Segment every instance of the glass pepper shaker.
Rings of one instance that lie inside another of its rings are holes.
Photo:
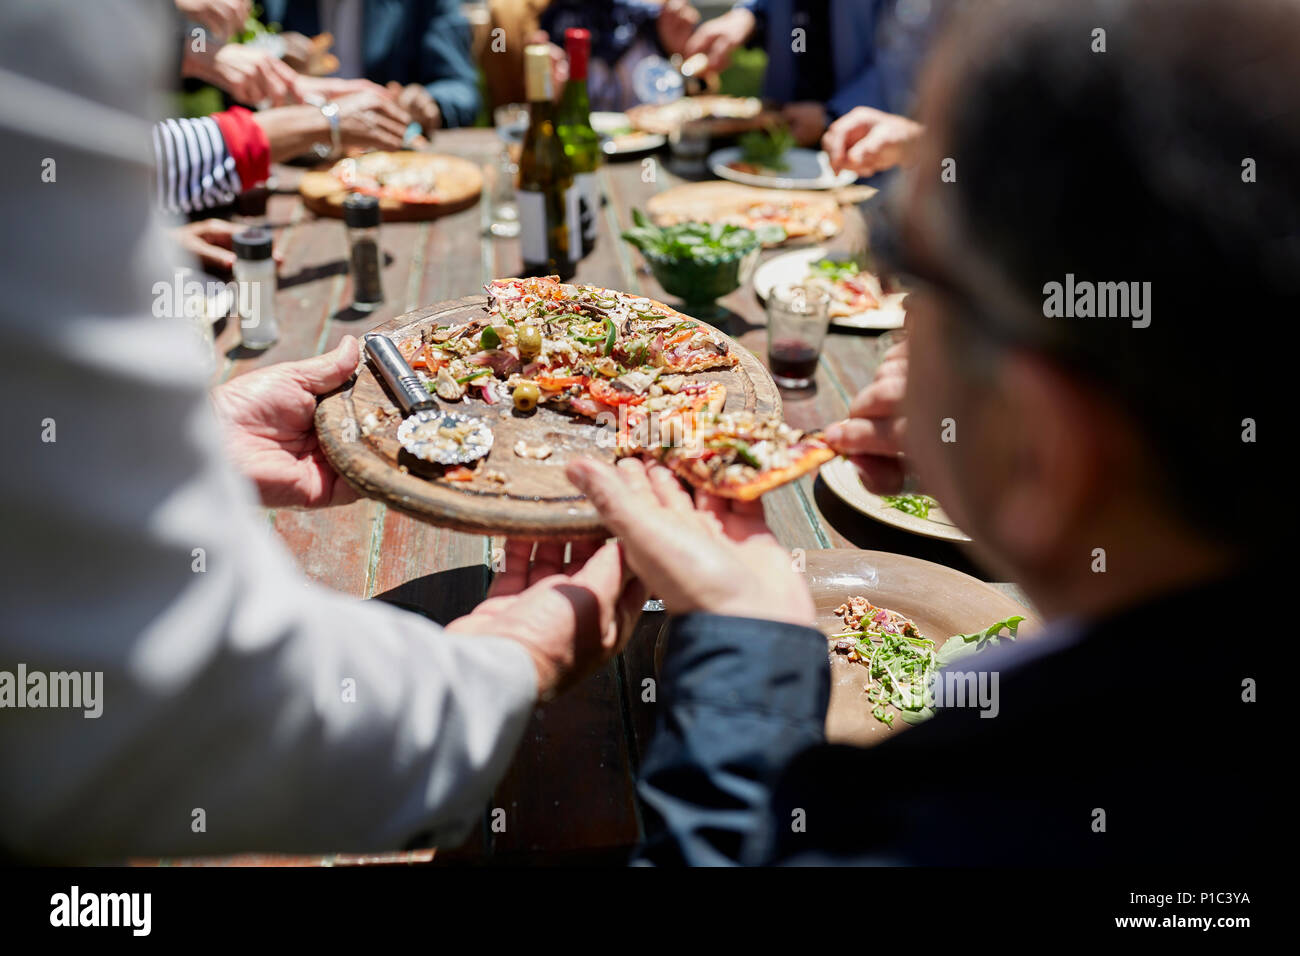
[[[237,234],[232,243],[236,257],[234,275],[238,288],[238,306],[242,345],[246,348],[258,350],[266,349],[278,340],[278,323],[275,311],[276,265],[272,257],[272,232],[266,228],[254,227]]]
[[[353,283],[353,309],[368,313],[383,303],[381,252],[379,242],[380,209],[377,197],[355,193],[348,196],[343,203],[344,220],[347,227],[350,249],[350,267]]]

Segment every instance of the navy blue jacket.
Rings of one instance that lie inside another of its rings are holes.
[[[1272,749],[1262,704],[1243,701],[1243,681],[1254,680],[1267,697],[1280,692],[1265,679],[1283,632],[1253,597],[1272,594],[1261,574],[1245,575],[1172,595],[1090,626],[1055,628],[1037,638],[989,649],[961,666],[999,673],[998,714],[990,720],[974,709],[949,709],[872,749],[827,745],[822,734],[829,693],[826,640],[811,629],[743,619],[694,614],[673,621],[661,676],[659,721],[644,759],[639,786],[647,837],[634,862],[645,864],[952,864],[956,865],[1201,864],[1248,863],[1263,857],[1281,822],[1269,809],[1281,750]]]
[[[362,17],[364,77],[381,84],[393,81],[403,84],[422,83],[440,107],[445,127],[473,125],[480,108],[477,69],[472,61],[469,28],[457,0],[365,0]],[[313,36],[321,31],[318,0],[263,0],[264,22],[280,24],[283,29]]]

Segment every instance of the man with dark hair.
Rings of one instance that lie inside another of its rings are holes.
[[[1280,819],[1269,812],[1270,727],[1255,697],[1275,656],[1269,602],[1285,592],[1273,545],[1288,538],[1295,519],[1266,505],[1261,494],[1278,474],[1277,330],[1300,305],[1300,7],[1283,0],[1129,0],[1046,5],[1028,0],[984,0],[958,11],[933,56],[922,90],[923,137],[902,186],[891,257],[912,277],[907,385],[895,420],[868,411],[834,430],[842,452],[888,454],[900,436],[924,483],[973,537],[986,566],[1021,583],[1050,624],[1040,636],[986,651],[962,666],[1000,678],[996,718],[956,706],[870,750],[826,745],[827,651],[806,588],[754,509],[709,499],[701,512],[659,468],[579,462],[569,470],[622,540],[631,568],[676,611],[661,675],[659,726],[641,767],[647,836],[640,862],[947,863],[951,864],[1238,863],[1260,858]]]

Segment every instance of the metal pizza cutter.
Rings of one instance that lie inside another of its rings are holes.
[[[380,333],[370,333],[364,339],[366,352],[393,394],[406,417],[398,427],[397,438],[404,450],[421,460],[444,465],[464,464],[486,456],[493,446],[493,431],[483,420],[442,409],[417,376],[392,340]]]

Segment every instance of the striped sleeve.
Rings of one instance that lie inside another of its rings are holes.
[[[156,187],[157,203],[163,210],[174,213],[188,213],[232,202],[242,189],[234,158],[227,148],[218,125],[211,117],[166,119],[155,125],[153,134],[156,169]]]

